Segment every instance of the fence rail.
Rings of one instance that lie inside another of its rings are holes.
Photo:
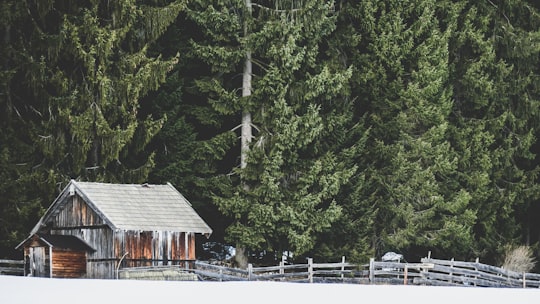
[[[0,259],[0,275],[12,275],[23,276],[24,274],[24,261],[20,260],[10,260]]]
[[[428,257],[423,259],[418,263],[382,262],[371,259],[369,264],[354,264],[345,262],[345,257],[339,263],[314,263],[312,259],[308,259],[307,264],[299,264],[287,265],[282,261],[278,266],[262,267],[254,267],[250,264],[247,269],[242,269],[220,266],[198,261],[194,265],[193,271],[203,280],[226,281],[277,281],[300,282],[326,282],[368,284],[401,284],[453,286],[503,287],[524,288],[540,288],[540,274],[514,272],[501,268],[476,262],[468,262],[449,260],[439,260]]]
[[[308,259],[308,264],[294,264],[288,265],[282,262],[278,266],[260,267],[254,267],[250,264],[246,270],[215,265],[199,261],[195,263],[195,267],[191,270],[205,280],[230,281],[277,281],[300,282],[340,282],[361,283],[361,281],[367,281],[367,272],[363,270],[358,270],[358,265],[345,262],[344,260],[340,263],[313,263],[313,259]]]
[[[526,273],[521,273],[477,262],[468,262],[449,260],[451,261],[425,258],[421,261],[427,263],[431,263],[435,266],[429,271],[423,271],[420,276],[416,281],[417,284],[435,285],[460,285],[490,287],[510,287],[533,288],[540,288],[540,274]]]
[[[479,261],[473,262],[434,259],[429,256],[422,259],[420,263],[407,263],[376,261],[372,258],[369,264],[355,264],[346,262],[344,256],[341,262],[333,263],[314,263],[310,257],[305,264],[287,264],[282,261],[278,266],[260,267],[254,267],[250,263],[247,269],[243,269],[228,267],[197,261],[187,271],[194,273],[202,280],[225,281],[268,281],[345,283],[368,284],[402,284],[452,286],[500,287],[521,288],[540,288],[540,274],[534,273],[521,273],[481,263]],[[24,261],[16,260],[0,260],[0,275],[24,275]]]

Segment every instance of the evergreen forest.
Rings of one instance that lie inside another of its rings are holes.
[[[417,261],[431,251],[434,258],[478,259],[487,264],[500,264],[506,248],[527,244],[540,259],[540,2],[533,0],[80,0],[1,0],[0,5],[0,258],[22,258],[15,246],[25,238],[46,209],[70,180],[118,183],[171,183],[184,194],[214,231],[210,240],[236,247],[236,263],[275,263],[286,252],[291,260],[339,261],[345,255],[349,261],[362,262],[390,251],[399,252],[409,261]]]

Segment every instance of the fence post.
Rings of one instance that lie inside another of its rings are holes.
[[[526,288],[526,274],[527,273],[523,272],[523,288]]]
[[[478,270],[477,264],[479,264],[479,258],[478,256],[475,260],[475,268],[474,268],[477,273]],[[477,277],[478,278],[477,274],[474,278],[475,278],[475,282],[473,286],[477,287],[475,286],[477,286],[476,281]]]
[[[369,280],[372,285],[374,282],[374,258],[370,258],[369,267]]]
[[[404,285],[407,285],[408,281],[407,283],[408,277],[408,264],[405,264],[404,267],[404,282],[403,280]]]
[[[451,271],[449,275],[450,275],[450,281],[449,281],[452,285],[453,283],[453,272]],[[454,258],[451,259],[451,264],[450,268],[454,268]]]
[[[284,281],[285,277],[284,274],[285,258],[286,257],[282,256],[282,261],[281,259],[279,266],[280,266],[279,271],[279,273],[281,276],[280,280],[283,281]]]
[[[253,266],[250,262],[248,265],[248,281],[251,281],[252,280]]]
[[[313,258],[308,258],[308,277],[309,283],[313,283]]]
[[[342,260],[341,264],[342,262],[341,271],[341,276],[342,282],[344,278],[345,264],[345,256],[342,256]]]

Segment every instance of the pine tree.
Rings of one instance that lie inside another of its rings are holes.
[[[155,90],[164,79],[165,75],[175,60],[166,61],[159,58],[150,58],[146,55],[148,43],[154,41],[175,18],[182,7],[182,3],[173,3],[159,9],[138,4],[134,1],[117,1],[113,3],[103,2],[93,3],[88,7],[73,5],[63,19],[60,30],[64,44],[60,52],[62,59],[60,70],[54,72],[57,76],[59,85],[56,94],[49,104],[52,114],[50,118],[51,124],[45,124],[49,132],[43,140],[43,151],[54,159],[63,154],[67,156],[61,167],[61,171],[88,179],[100,179],[112,181],[140,181],[145,179],[152,164],[152,157],[134,164],[129,163],[129,157],[142,149],[161,127],[163,121],[149,117],[138,117],[139,99],[151,90]]]
[[[366,115],[365,125],[370,129],[366,149],[360,157],[360,169],[365,177],[358,188],[359,194],[352,193],[358,202],[348,201],[356,210],[355,218],[374,225],[364,227],[359,233],[365,236],[363,242],[367,239],[368,232],[372,233],[370,246],[378,255],[387,250],[398,251],[415,258],[429,250],[435,250],[442,256],[458,256],[473,243],[472,227],[476,219],[475,210],[470,208],[470,194],[453,182],[458,156],[448,140],[449,124],[448,120],[452,107],[452,93],[449,81],[449,39],[455,24],[439,22],[439,8],[435,1],[367,1],[349,6],[347,13],[358,22],[356,26],[357,49],[351,52],[351,60],[357,69],[354,95],[358,96],[357,115]]]
[[[20,91],[27,91],[29,95],[17,102],[29,113],[27,122],[31,127],[33,139],[37,145],[35,157],[42,165],[64,179],[77,178],[116,181],[143,181],[153,158],[132,163],[136,159],[130,157],[140,151],[159,129],[163,121],[149,117],[140,117],[138,113],[139,99],[158,87],[176,59],[151,58],[146,55],[148,44],[155,40],[176,17],[183,4],[178,2],[153,7],[130,0],[113,2],[99,1],[85,4],[51,1],[47,4],[31,2],[27,3],[28,17],[35,25],[25,39],[27,52],[20,55],[26,62],[27,69],[16,74],[10,85]],[[16,88],[18,79],[24,85]]]
[[[49,190],[44,190],[43,183],[38,185],[35,181],[45,177],[36,172],[40,162],[33,162],[35,148],[32,139],[32,133],[27,122],[33,112],[33,107],[28,102],[28,82],[21,79],[20,75],[28,72],[23,69],[36,70],[25,51],[30,47],[25,38],[30,38],[32,20],[27,13],[26,2],[16,1],[3,1],[0,5],[0,21],[2,32],[2,42],[0,46],[1,65],[0,78],[0,106],[2,110],[0,124],[2,131],[0,135],[0,177],[3,181],[0,186],[0,257],[19,258],[21,253],[15,251],[15,247],[26,235],[29,229],[44,210],[40,200],[36,193],[40,191],[44,196],[54,191],[54,183]],[[35,46],[39,46],[39,41],[34,41]]]
[[[518,216],[524,212],[529,203],[538,201],[538,191],[537,180],[538,164],[534,161],[535,155],[531,153],[538,127],[538,87],[537,83],[539,52],[538,9],[524,1],[474,3],[467,1],[455,4],[461,15],[451,45],[452,82],[455,101],[452,112],[452,132],[454,140],[454,147],[459,154],[457,180],[470,194],[479,219],[474,227],[475,237],[475,254],[482,257],[488,262],[495,262],[494,257],[503,254],[504,245],[520,241],[526,233],[521,230]]]
[[[365,172],[361,164],[365,163],[366,142],[369,137],[370,131],[365,125],[365,116],[362,110],[363,105],[358,95],[358,69],[355,65],[355,59],[360,53],[361,35],[356,27],[359,23],[363,16],[357,14],[356,2],[350,3],[343,1],[336,5],[336,29],[325,40],[327,44],[323,48],[327,57],[323,58],[327,63],[334,65],[336,69],[351,69],[352,75],[348,82],[347,92],[343,98],[349,103],[350,111],[348,119],[350,126],[333,134],[340,140],[333,143],[335,149],[340,150],[347,156],[343,158],[346,167],[350,168],[359,167],[356,171],[342,187],[335,197],[336,202],[342,210],[340,218],[333,223],[331,228],[317,235],[315,247],[307,253],[318,261],[336,261],[345,255],[348,260],[363,263],[375,255],[371,245],[376,210],[364,200],[365,178]]]
[[[139,111],[139,100],[149,92],[158,88],[177,58],[151,57],[147,55],[148,46],[159,37],[184,6],[183,2],[158,1],[150,2],[130,0],[116,1],[93,1],[89,2],[48,0],[44,1],[3,1],[5,41],[2,51],[4,56],[2,75],[2,106],[6,107],[5,129],[9,131],[4,140],[17,150],[3,153],[2,161],[8,175],[17,174],[16,189],[3,188],[2,197],[9,199],[1,202],[7,210],[19,210],[13,206],[29,205],[33,216],[29,221],[35,222],[40,210],[37,206],[46,206],[70,178],[119,182],[143,182],[153,163],[153,156],[143,154],[143,149],[163,124],[164,117],[145,117]],[[15,221],[15,214],[11,213],[6,221]],[[28,216],[22,210],[17,216]]]
[[[179,189],[183,189],[183,193],[190,201],[199,214],[212,226],[213,232],[209,240],[204,239],[196,244],[201,245],[207,241],[224,242],[224,232],[230,221],[221,214],[211,199],[213,191],[220,188],[221,184],[216,177],[229,172],[230,168],[225,167],[227,153],[236,141],[236,136],[231,132],[226,132],[221,136],[213,136],[231,128],[230,117],[221,115],[212,109],[196,89],[195,81],[210,74],[209,67],[191,50],[190,40],[200,36],[198,27],[181,12],[175,23],[171,25],[150,51],[166,55],[183,54],[174,68],[168,76],[166,81],[156,93],[148,97],[151,101],[141,109],[155,117],[167,116],[167,120],[148,146],[146,150],[156,152],[155,165],[149,176],[149,181],[153,183],[169,182]],[[196,252],[203,253],[202,249]]]
[[[327,228],[340,217],[340,208],[334,201],[334,196],[357,168],[346,168],[343,153],[332,149],[341,136],[335,136],[345,129],[350,121],[350,108],[343,98],[351,70],[317,61],[325,56],[320,49],[326,36],[335,28],[332,3],[312,1],[301,3],[253,3],[216,1],[209,5],[205,3],[193,9],[191,16],[204,30],[205,35],[194,42],[194,49],[215,71],[214,77],[198,81],[199,90],[207,94],[214,109],[224,115],[251,114],[251,128],[255,129],[248,153],[224,180],[231,186],[216,193],[216,204],[224,214],[233,218],[235,222],[227,230],[228,240],[239,246],[256,252],[263,251],[280,255],[283,250],[291,250],[300,255],[313,248],[317,233]],[[251,94],[245,94],[249,79],[238,76],[250,69],[243,69],[248,61],[252,62]],[[244,82],[244,94],[238,92]]]

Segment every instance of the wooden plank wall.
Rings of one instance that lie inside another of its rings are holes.
[[[66,227],[97,226],[101,226],[105,225],[105,220],[103,219],[89,207],[83,199],[77,195],[67,198],[67,201],[62,209],[54,218],[53,223],[54,227]]]
[[[53,247],[52,258],[52,273],[54,278],[78,278],[85,277],[86,273],[86,253],[83,251],[75,251],[55,249]]]
[[[53,218],[51,234],[71,235],[78,236],[97,251],[87,254],[87,267],[86,272],[88,278],[110,279],[116,277],[116,269],[122,258],[122,267],[136,267],[170,265],[182,265],[186,259],[186,236],[188,240],[188,260],[195,260],[195,235],[182,232],[158,231],[113,231],[100,216],[91,209],[81,197],[77,195],[68,198],[66,206]]]
[[[107,226],[105,221],[87,205],[81,197],[77,195],[68,198],[65,207],[54,217],[51,234],[70,235],[76,236],[83,240],[97,251],[87,253],[86,276],[90,278],[107,279],[115,277],[115,272],[116,262],[120,257],[115,256],[114,245],[114,234],[111,228]]]
[[[185,239],[188,235],[188,241],[189,253],[188,260],[195,260],[195,239],[193,235],[181,232],[161,231],[119,231],[115,233],[114,241],[115,243],[114,248],[115,256],[120,258],[127,253],[123,267],[141,267],[171,265],[182,265],[186,259]]]
[[[50,277],[50,255],[49,248],[42,246],[39,244],[33,244],[37,246],[24,247],[25,264],[26,262],[29,267],[29,274],[36,277]]]

